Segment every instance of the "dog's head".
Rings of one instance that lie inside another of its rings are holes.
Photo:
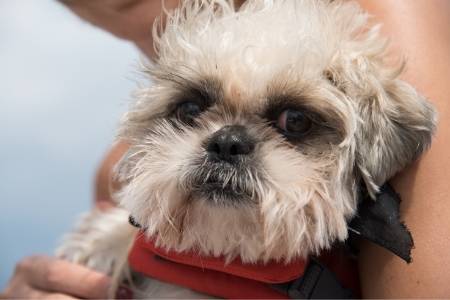
[[[130,151],[120,164],[120,175],[125,184],[119,195],[121,202],[159,245],[179,251],[193,250],[205,255],[224,256],[229,259],[238,256],[245,262],[273,259],[288,260],[317,252],[347,237],[347,222],[356,211],[358,185],[365,184],[372,196],[380,185],[413,160],[429,145],[435,122],[434,110],[412,87],[396,78],[400,70],[386,67],[383,60],[385,44],[378,35],[377,28],[367,28],[367,16],[353,3],[310,0],[294,1],[249,1],[237,12],[230,2],[218,1],[186,1],[182,8],[168,16],[165,28],[154,27],[154,38],[159,58],[145,70],[151,77],[152,85],[138,92],[137,101],[126,115],[121,126],[120,137],[131,144]]]

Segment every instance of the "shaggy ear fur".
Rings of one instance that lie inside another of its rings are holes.
[[[394,79],[390,76],[385,76],[390,78],[374,80],[370,83],[373,94],[368,96],[357,103],[357,107],[361,120],[361,125],[357,131],[356,136],[357,153],[356,158],[356,164],[371,196],[374,196],[380,186],[419,156],[430,144],[436,123],[436,114],[432,106],[408,84],[398,79]]]

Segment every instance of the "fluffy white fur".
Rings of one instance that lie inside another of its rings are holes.
[[[62,244],[56,251],[57,255],[73,262],[85,265],[93,269],[106,273],[110,273],[118,262],[116,258],[123,257],[127,254],[132,240],[129,238],[134,236],[137,230],[128,223],[128,219],[129,213],[123,209],[115,208],[106,213],[96,210],[81,216],[76,227],[78,229],[67,236]],[[95,257],[92,253],[99,253]]]
[[[169,15],[165,27],[155,26],[153,33],[158,58],[143,68],[154,84],[137,92],[137,101],[123,119],[119,136],[131,144],[130,151],[119,164],[119,176],[125,185],[117,196],[120,203],[146,229],[145,233],[163,247],[180,251],[194,251],[201,255],[224,256],[228,261],[238,256],[245,262],[280,260],[288,262],[292,259],[318,253],[347,238],[347,222],[356,212],[358,184],[364,182],[369,192],[374,196],[379,186],[423,152],[429,144],[436,120],[433,108],[410,86],[396,78],[402,69],[385,66],[385,41],[379,37],[378,27],[368,27],[366,14],[353,2],[304,0],[249,0],[238,12],[228,0],[185,1],[179,9]],[[126,229],[124,213],[113,212],[123,220],[118,222],[109,214],[91,216],[83,220],[78,232],[87,234],[73,234],[60,253],[73,260],[104,270],[121,256],[108,246],[115,243],[123,256],[134,235]],[[256,166],[222,174],[203,173],[201,163],[206,155],[202,144],[215,132],[225,125],[244,125],[258,141],[254,156]],[[261,111],[274,99],[289,98],[324,118],[328,127],[326,133],[299,146],[286,140],[261,116]],[[222,100],[200,115],[194,127],[172,122],[168,114],[169,108],[192,86],[206,89]],[[219,205],[216,200],[194,195],[192,189],[199,172],[208,176],[219,176],[225,185],[239,186],[251,196],[252,201],[229,206]],[[118,224],[107,233],[102,228],[111,224]],[[100,243],[95,242],[102,234],[106,234]]]

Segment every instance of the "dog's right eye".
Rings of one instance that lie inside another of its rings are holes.
[[[286,136],[299,137],[307,134],[310,130],[313,124],[312,120],[303,112],[298,110],[290,109],[285,109],[279,116],[276,125]]]
[[[195,119],[203,110],[203,108],[197,103],[190,101],[180,103],[176,108],[175,113],[177,119],[184,123],[191,125],[193,124]]]

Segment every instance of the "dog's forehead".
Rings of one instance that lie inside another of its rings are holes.
[[[261,40],[237,34],[229,47],[213,47],[199,46],[207,48],[197,51],[184,53],[178,63],[187,67],[188,70],[192,70],[197,78],[213,78],[219,82],[222,87],[224,95],[224,101],[241,106],[257,106],[271,93],[284,93],[286,86],[296,86],[300,88],[305,85],[309,85],[322,78],[325,70],[330,66],[333,56],[320,37],[315,37],[313,33],[303,36],[296,36],[296,41],[292,42],[276,33],[267,32]],[[316,49],[309,48],[309,44],[316,44]],[[223,41],[212,42],[212,44],[219,44]],[[221,37],[225,40],[226,33]]]
[[[243,106],[260,105],[259,101],[263,101],[268,90],[277,85],[301,85],[306,82],[312,83],[322,76],[324,71],[329,68],[332,62],[349,44],[350,37],[365,21],[357,7],[347,4],[324,1],[272,1],[250,0],[242,9],[237,12],[227,6],[226,1],[221,4],[217,1],[216,6],[195,9],[186,4],[185,11],[169,20],[169,24],[162,36],[155,39],[159,52],[159,63],[174,70],[184,67],[188,70],[187,77],[197,78],[214,77],[222,84],[226,102]]]
[[[283,60],[290,60],[294,57],[299,57],[316,52],[321,58],[335,54],[336,46],[349,38],[350,34],[361,24],[361,20],[356,20],[359,11],[350,5],[334,4],[324,1],[274,1],[250,0],[241,10],[235,11],[227,6],[227,0],[222,3],[216,2],[216,6],[223,6],[221,9],[215,6],[198,8],[186,4],[184,14],[177,14],[169,18],[169,23],[161,37],[155,38],[161,59],[183,58],[189,60],[193,55],[210,60],[224,61],[231,63],[237,56],[239,61],[261,66],[261,57],[268,63]]]

